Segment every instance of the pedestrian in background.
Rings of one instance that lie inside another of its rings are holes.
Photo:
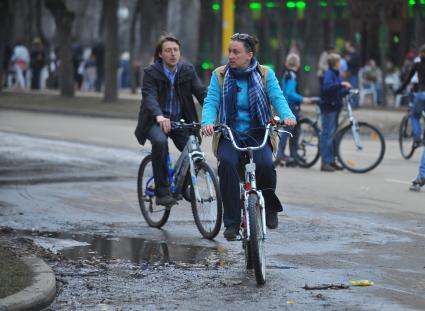
[[[287,69],[283,76],[281,83],[282,90],[291,110],[295,116],[298,122],[300,110],[300,104],[306,104],[311,103],[311,99],[307,97],[304,97],[300,94],[297,73],[300,67],[300,57],[296,54],[289,54],[286,59],[285,65]],[[276,156],[275,165],[282,165],[285,163],[289,166],[294,160],[292,153],[293,148],[292,144],[297,141],[296,137],[290,140],[291,147],[290,148],[290,156],[285,155],[285,150],[288,138],[288,134],[283,134],[280,139],[279,146]]]
[[[27,70],[29,66],[30,61],[30,57],[29,52],[26,46],[19,40],[17,40],[13,53],[12,58],[12,62],[14,67],[15,73],[16,83],[19,88],[26,88],[26,76]]]
[[[348,90],[351,88],[351,84],[345,81],[343,82],[340,76],[340,62],[341,58],[339,54],[335,53],[331,53],[328,58],[329,69],[325,71],[321,91],[321,98],[320,105],[322,130],[320,136],[320,152],[322,164],[321,165],[321,171],[329,172],[333,172],[336,170],[342,170],[343,168],[336,163],[334,145],[334,135],[337,129],[339,112],[341,111],[343,97],[348,94]]]
[[[46,64],[46,57],[44,49],[42,42],[37,36],[33,41],[30,58],[31,78],[31,89],[35,89],[36,90],[40,89],[40,84],[41,72],[44,67]]]

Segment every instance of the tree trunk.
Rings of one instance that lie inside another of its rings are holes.
[[[318,2],[314,0],[308,0],[307,3],[305,15],[306,21],[306,28],[304,38],[304,43],[301,62],[301,66],[300,70],[303,77],[304,87],[307,96],[308,95],[319,94],[319,86],[316,74],[317,70],[317,57],[324,49],[322,40],[318,40],[318,38],[323,38],[322,21],[320,15],[320,8]],[[305,70],[303,70],[303,65],[305,65]]]
[[[386,70],[387,54],[386,54],[388,43],[388,30],[386,18],[385,5],[385,0],[381,0],[381,8],[379,12],[380,27],[379,32],[379,45],[380,59],[381,61],[380,66],[382,69],[382,104],[386,106],[387,102],[386,98],[387,90],[385,82],[386,76]]]
[[[11,14],[11,0],[0,0],[0,93],[2,92],[3,84],[3,79],[6,75],[3,71],[3,65],[5,56],[6,57],[5,53],[5,48],[8,43],[8,34],[10,31],[10,26],[13,19],[13,14]]]
[[[141,8],[141,0],[138,0],[134,9],[134,13],[132,14],[130,27],[130,31],[129,35],[130,35],[129,43],[130,47],[129,46],[130,56],[130,77],[131,93],[134,94],[136,93],[137,85],[137,79],[138,71],[135,65],[136,63],[135,53],[136,39],[136,34],[135,34],[137,22],[139,19],[140,12]]]
[[[68,10],[63,0],[46,0],[45,4],[47,8],[52,14],[55,20],[58,35],[60,67],[59,70],[59,84],[61,95],[72,97],[74,96],[74,75],[72,61],[72,52],[71,47],[72,43],[71,34],[72,26],[75,15],[74,13]]]
[[[425,44],[425,20],[423,16],[424,12],[424,9],[422,4],[416,3],[415,6],[415,26],[414,24],[415,30],[415,42],[416,48],[418,51],[421,46],[421,45]]]
[[[104,65],[105,69],[105,79],[104,102],[111,102],[116,101],[118,97],[117,80],[118,58],[118,21],[117,12],[118,8],[119,0],[103,0],[104,11],[105,15],[104,18],[105,24],[105,61]],[[108,29],[106,29],[107,25]]]

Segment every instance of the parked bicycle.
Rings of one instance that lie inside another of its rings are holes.
[[[320,130],[319,126],[320,120],[320,109],[319,107],[320,97],[312,97],[311,99],[315,106],[315,117],[304,116],[299,119],[293,131],[293,138],[290,139],[289,148],[290,146],[290,153],[297,165],[304,168],[312,167],[318,160],[320,155],[319,150],[319,146]]]
[[[254,269],[257,284],[261,285],[265,283],[266,279],[265,271],[266,267],[265,248],[266,231],[265,212],[265,202],[261,190],[257,188],[255,171],[256,167],[253,158],[254,151],[264,148],[269,139],[269,135],[276,131],[290,133],[277,128],[279,118],[275,117],[273,124],[268,124],[264,132],[264,138],[261,144],[257,146],[249,146],[243,147],[238,145],[230,128],[224,124],[214,126],[215,131],[220,131],[230,139],[234,148],[239,151],[244,152],[247,156],[247,161],[243,168],[244,181],[240,185],[242,220],[241,226],[242,232],[241,236],[242,244],[245,254],[245,263],[247,269]]]
[[[343,110],[347,112],[344,119],[340,120],[339,124],[343,126],[348,119],[349,124],[338,129],[334,137],[335,143],[335,152],[339,163],[346,169],[354,173],[365,173],[370,171],[377,167],[383,159],[385,152],[385,141],[383,136],[377,128],[366,122],[357,121],[353,114],[351,104],[353,97],[358,95],[358,90],[353,89],[343,98]],[[320,136],[319,119],[320,112],[316,108],[316,118],[312,119],[306,117],[300,120],[294,130],[294,135],[295,143],[291,145],[295,149],[292,153],[297,164],[302,167],[311,167],[316,163],[319,157],[319,138]],[[318,98],[314,98],[316,104],[319,103]]]
[[[411,120],[409,116],[411,110],[413,106],[414,93],[402,95],[409,98],[409,106],[407,114],[403,117],[400,123],[399,130],[399,146],[401,155],[405,159],[410,159],[413,155],[415,151],[416,147],[414,144],[413,130],[412,129]],[[423,133],[422,138],[425,139],[425,111],[422,111],[423,118],[421,118],[422,122]]]
[[[180,200],[184,199],[191,203],[192,211],[196,225],[202,236],[208,239],[213,239],[219,233],[222,222],[222,200],[219,190],[218,181],[211,167],[206,163],[204,154],[201,150],[197,133],[200,127],[200,123],[186,123],[182,120],[181,122],[172,122],[172,130],[189,130],[189,138],[174,167],[172,166],[170,155],[167,156],[167,164],[172,194],[176,200]],[[148,154],[142,161],[139,168],[137,185],[139,204],[142,213],[148,225],[152,227],[161,228],[167,221],[169,217],[171,208],[155,204],[155,181],[153,176],[152,155]]]

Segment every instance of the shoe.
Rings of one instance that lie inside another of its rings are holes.
[[[162,197],[156,197],[156,205],[161,205],[163,206],[170,207],[177,203],[176,199],[170,195],[166,195]]]
[[[329,164],[335,169],[333,170],[340,171],[344,169],[344,168],[336,163],[336,162]]]
[[[266,212],[266,226],[270,229],[274,229],[278,227],[278,219],[277,212]]]
[[[224,232],[224,236],[228,241],[232,241],[236,240],[239,235],[240,228],[240,224],[232,224],[226,228]]]
[[[335,170],[335,169],[331,164],[323,163],[322,164],[320,170],[326,172],[334,172]]]
[[[413,145],[413,149],[415,149],[421,146],[422,146],[423,142],[421,138],[417,138],[419,139],[414,139]]]
[[[412,180],[412,184],[409,189],[411,191],[419,192],[421,189],[421,187],[425,185],[425,178],[420,176],[418,176],[413,182]]]
[[[273,163],[273,164],[275,167],[282,166],[280,167],[284,166],[284,163],[282,159],[278,158],[276,158],[276,159]]]

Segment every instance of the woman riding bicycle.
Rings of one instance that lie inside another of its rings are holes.
[[[269,102],[287,127],[296,125],[295,117],[291,111],[284,97],[274,73],[271,69],[260,65],[255,58],[257,39],[249,34],[236,33],[231,38],[229,45],[229,60],[227,65],[217,68],[213,73],[207,95],[204,102],[202,117],[202,132],[208,136],[214,135],[214,122],[228,125],[238,138],[239,144],[258,145],[264,134],[263,129],[272,118]],[[232,144],[225,136],[221,136],[218,141],[217,156],[219,163],[218,172],[224,209],[223,221],[225,226],[224,237],[229,240],[234,240],[239,233],[241,221],[238,167],[241,159],[241,153],[233,148]],[[254,161],[256,165],[256,172],[258,188],[263,190],[266,209],[266,223],[269,228],[276,228],[278,224],[277,212],[282,211],[282,205],[275,194],[276,180],[276,172],[272,162],[272,146],[270,142],[265,148],[254,152]]]

